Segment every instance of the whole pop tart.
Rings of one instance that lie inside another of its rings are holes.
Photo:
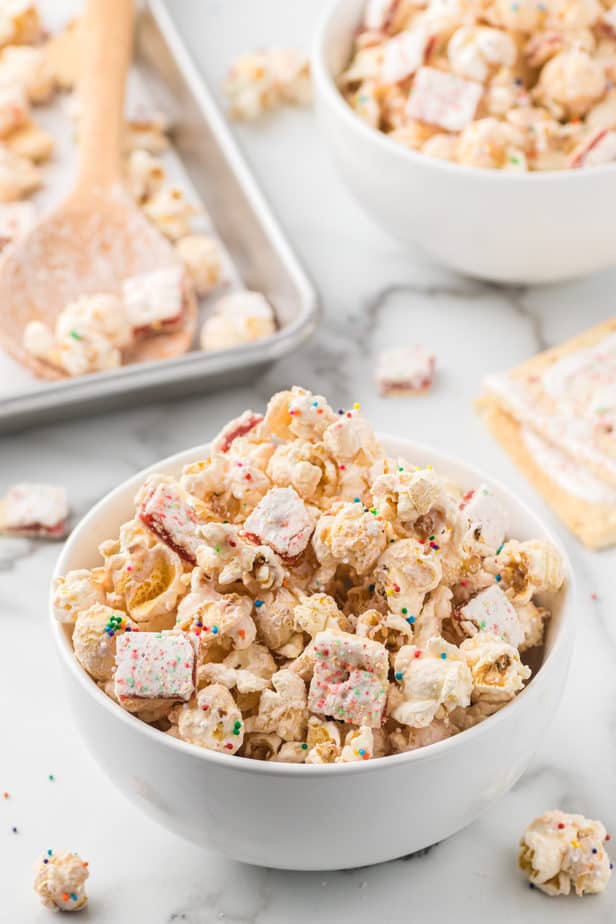
[[[170,631],[166,632],[131,632],[118,636],[116,643],[116,669],[114,677],[114,691],[119,702],[137,699],[153,699],[189,701],[194,689],[195,650],[189,637],[180,632]]]
[[[0,531],[7,535],[61,539],[66,535],[68,512],[68,503],[64,487],[41,483],[30,483],[24,482],[11,487],[4,498],[0,500]]]
[[[182,319],[184,269],[180,266],[170,266],[153,272],[140,274],[126,279],[123,284],[123,296],[126,310],[130,323],[136,334],[149,334],[159,331],[167,332],[178,325]]]

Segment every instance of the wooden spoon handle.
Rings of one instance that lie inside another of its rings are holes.
[[[134,0],[87,0],[81,49],[82,73],[79,87],[81,107],[79,154],[79,168],[75,194],[88,192],[95,188],[108,188],[120,179],[122,174],[122,153],[124,126],[124,104],[126,80],[132,53],[134,10]]]

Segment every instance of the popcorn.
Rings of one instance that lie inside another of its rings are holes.
[[[547,62],[543,68],[534,93],[535,99],[546,106],[558,118],[575,118],[583,116],[603,95],[607,87],[604,68],[585,51],[575,47],[561,52]]]
[[[229,691],[222,684],[214,683],[198,692],[195,698],[185,705],[178,707],[170,714],[177,722],[177,734],[182,740],[207,749],[233,754],[242,746],[244,738],[244,726],[241,713]]]
[[[177,241],[175,248],[194,287],[199,296],[207,295],[220,283],[223,272],[221,258],[220,246],[214,238],[203,234],[192,234],[181,238]]]
[[[131,277],[124,280],[122,288],[125,308],[131,327],[139,334],[175,327],[181,320],[183,304],[183,286],[184,270],[179,266],[173,266]]]
[[[498,584],[494,584],[478,594],[460,609],[460,627],[471,636],[484,629],[503,639],[517,648],[523,640],[523,634],[516,611],[507,597]]]
[[[62,850],[56,851],[49,849],[37,863],[35,869],[34,890],[39,896],[43,905],[54,911],[79,911],[86,907],[88,901],[85,884],[89,874],[88,863],[83,861],[78,854]]]
[[[429,640],[424,649],[420,649],[413,645],[403,646],[397,654],[394,662],[395,678],[399,686],[394,688],[390,697],[391,703],[390,713],[394,719],[402,724],[418,728],[429,726],[435,718],[441,719],[457,707],[469,706],[473,684],[472,675],[463,655],[457,648],[438,636]]]
[[[305,550],[314,529],[314,518],[295,490],[290,488],[272,488],[247,518],[244,524],[243,535],[255,543],[268,545],[284,560],[290,561],[298,557]]]
[[[0,203],[10,203],[28,196],[39,188],[42,182],[42,174],[40,169],[34,165],[29,160],[10,150],[5,146],[0,146]]]
[[[91,571],[86,569],[80,569],[68,572],[67,575],[56,578],[54,582],[52,603],[54,616],[61,624],[74,624],[80,612],[97,604],[106,605],[105,580],[105,574],[103,569],[98,568]]]
[[[105,561],[105,573],[112,588],[108,600],[126,611],[140,628],[152,631],[171,628],[174,620],[173,614],[180,598],[184,596],[185,588],[182,579],[184,572],[182,558],[138,520],[133,520],[120,527],[119,541],[107,541],[99,547]]]
[[[419,346],[390,349],[380,354],[378,364],[376,376],[380,394],[384,396],[418,394],[428,391],[432,384],[432,379],[436,361],[434,355]]]
[[[265,689],[261,695],[258,714],[255,723],[258,730],[265,732],[273,732],[286,741],[300,740],[304,738],[308,718],[306,688],[302,679],[288,669],[283,669],[274,674],[271,679],[274,691]]]
[[[339,564],[350,565],[360,575],[370,572],[386,545],[386,530],[382,517],[364,510],[362,503],[334,503],[328,513],[322,515],[317,522],[312,541],[312,547],[321,566],[321,581],[325,582],[331,578]]]
[[[512,603],[522,605],[528,603],[536,593],[556,593],[561,587],[565,579],[561,557],[557,549],[545,540],[532,540],[521,542],[510,540],[504,544],[500,553],[493,558],[486,559],[484,563],[486,570],[500,578],[500,583]]]
[[[186,743],[252,759],[312,765],[367,760],[427,746],[477,725],[512,701],[532,675],[518,653],[541,644],[550,599],[565,579],[558,551],[544,541],[512,539],[497,496],[482,485],[465,493],[429,468],[419,470],[406,459],[388,458],[356,405],[336,415],[324,397],[296,387],[273,396],[264,416],[249,410],[224,426],[209,448],[177,476],[150,474],[135,497],[135,516],[99,547],[103,565],[67,573],[54,586],[54,612],[60,621],[73,625],[74,654],[99,687],[129,713]]]
[[[462,26],[453,35],[448,44],[447,53],[451,69],[457,76],[484,83],[492,73],[500,67],[511,67],[515,64],[518,52],[515,42],[507,33],[495,28],[471,26]]]
[[[219,663],[209,662],[200,667],[198,671],[198,684],[220,683],[228,689],[237,688],[239,693],[250,693],[263,691],[268,687],[277,669],[276,664],[269,652],[264,646],[254,643],[246,647],[239,648],[233,651]]]
[[[202,350],[209,351],[227,349],[260,340],[272,335],[275,331],[275,321],[272,308],[263,295],[257,292],[242,290],[223,297],[214,307],[214,314],[205,319],[201,332],[200,339]]]
[[[517,648],[511,645],[489,632],[482,631],[460,644],[460,648],[471,671],[473,681],[472,702],[482,700],[492,702],[509,701],[523,688],[525,682],[531,675],[530,669],[521,663]]]
[[[179,186],[172,185],[160,189],[149,198],[143,205],[143,211],[147,218],[171,241],[176,241],[192,232],[192,218],[198,213],[198,209],[186,199],[184,192]]]
[[[568,814],[558,810],[550,810],[531,823],[522,836],[518,858],[519,867],[525,873],[532,884],[548,895],[568,895],[573,887],[577,896],[600,893],[605,889],[611,876],[611,865],[604,844],[607,839],[605,827],[598,821],[590,820],[580,815]]]
[[[249,598],[234,593],[218,594],[204,581],[202,572],[198,568],[193,570],[191,578],[191,591],[178,605],[176,626],[185,631],[192,630],[202,641],[206,638],[220,640],[229,639],[234,647],[238,649],[248,648],[254,641],[256,636],[256,628],[251,615],[253,607]]]
[[[162,163],[147,150],[135,149],[129,155],[127,165],[129,189],[133,197],[138,204],[142,205],[159,192],[164,182],[166,174]]]
[[[168,148],[169,143],[166,135],[169,129],[168,119],[163,113],[157,112],[139,111],[141,112],[130,114],[125,127],[124,145],[125,151],[144,150],[151,154],[156,155],[161,153]]]
[[[340,757],[336,758],[336,762],[345,763],[370,759],[374,753],[374,737],[373,730],[367,726],[361,726],[358,728],[352,729],[347,733],[344,745],[341,750]]]
[[[413,539],[402,539],[390,545],[380,557],[376,565],[374,576],[377,593],[385,598],[387,605],[394,613],[406,616],[417,614],[422,607],[426,594],[438,586],[442,577],[442,569],[439,559],[433,554],[427,554],[425,547]]]
[[[146,481],[140,490],[135,500],[139,519],[153,532],[182,558],[195,565],[201,542],[199,531],[199,523],[195,507],[173,478],[153,474]]]
[[[78,612],[72,635],[73,650],[77,659],[89,674],[97,680],[109,680],[112,676],[115,663],[117,640],[121,634],[137,628],[135,623],[124,613],[102,604],[96,603],[87,609],[82,609]]]
[[[21,87],[31,102],[36,103],[46,102],[53,93],[55,82],[48,66],[45,53],[43,48],[21,45],[12,45],[0,51],[0,88],[13,87]]]
[[[474,117],[482,92],[481,84],[474,81],[462,79],[430,67],[422,67],[417,74],[408,105],[408,114],[410,118],[417,119],[450,131],[460,131],[471,122]]]
[[[300,105],[307,105],[311,99],[309,68],[308,62],[303,55],[291,49],[275,49],[264,50],[237,58],[229,71],[224,88],[230,104],[230,113],[233,118],[249,120],[257,118],[266,111],[277,108],[285,103]]]
[[[386,649],[380,644],[365,638],[358,638],[349,634],[327,630],[318,634],[314,641],[314,672],[309,691],[308,707],[313,712],[332,716],[337,719],[356,725],[379,727],[385,706],[388,683],[388,657]]]
[[[223,586],[241,582],[247,588],[255,593],[275,589],[281,585],[284,574],[282,562],[278,555],[267,546],[256,545],[242,538],[237,529],[229,525],[214,523],[210,523],[201,528],[203,542],[199,549],[198,563],[208,577]]]
[[[4,139],[8,135],[17,128],[26,122],[29,110],[28,100],[22,88],[18,86],[4,86],[0,85],[0,138]]]
[[[423,65],[430,37],[427,29],[420,24],[418,27],[403,32],[388,41],[383,47],[383,57],[380,78],[385,84],[393,84],[412,76]]]
[[[193,692],[194,684],[195,652],[190,640],[179,631],[166,632],[149,632],[127,633],[118,638],[116,646],[116,669],[114,677],[115,694],[121,705],[126,699],[137,700],[189,700]]]
[[[23,482],[12,486],[4,497],[0,499],[0,532],[8,535],[54,539],[62,539],[66,535],[68,512],[68,504],[65,490],[61,487],[42,483]]]

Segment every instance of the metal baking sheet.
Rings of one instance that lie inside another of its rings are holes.
[[[163,0],[151,0],[139,13],[136,31],[136,53],[131,81],[146,89],[148,108],[162,111],[171,118],[173,154],[180,160],[181,185],[191,187],[206,211],[208,221],[226,251],[230,282],[263,292],[275,308],[279,330],[269,339],[222,352],[204,353],[197,349],[175,359],[124,366],[116,370],[59,381],[36,380],[26,370],[9,368],[13,361],[3,356],[4,382],[11,381],[11,389],[0,380],[0,433],[98,410],[138,403],[158,397],[173,397],[248,382],[275,360],[297,348],[315,330],[318,313],[317,296],[246,165],[223,118],[184,47]],[[70,147],[60,141],[58,154],[65,171],[71,156]],[[45,127],[46,113],[41,109],[39,121]],[[50,185],[57,186],[51,173]]]

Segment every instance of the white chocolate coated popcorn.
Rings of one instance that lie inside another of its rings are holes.
[[[437,637],[429,640],[425,648],[420,649],[413,645],[405,646],[398,652],[394,663],[397,686],[391,690],[391,714],[394,719],[404,725],[420,728],[430,725],[435,718],[440,719],[456,708],[469,706],[473,683],[472,675],[462,652],[441,638]]]
[[[206,450],[180,472],[148,475],[135,497],[133,517],[100,546],[103,566],[68,573],[55,586],[57,618],[74,625],[74,648],[79,661],[117,706],[184,742],[248,759],[313,764],[358,763],[435,744],[489,719],[518,695],[532,674],[519,653],[531,648],[533,670],[541,661],[544,622],[549,618],[550,596],[559,590],[565,577],[558,551],[543,540],[519,541],[511,536],[504,501],[484,484],[465,491],[428,467],[419,469],[408,459],[387,456],[358,406],[334,410],[324,397],[297,386],[272,396],[264,415],[248,410],[224,426]]]
[[[46,851],[35,868],[34,890],[39,896],[43,905],[53,911],[79,911],[86,907],[88,900],[85,884],[89,874],[88,863],[83,861],[77,854],[61,850],[50,850]]]
[[[225,84],[225,91],[229,100],[231,116],[235,118],[249,120],[257,118],[265,112],[279,107],[286,103],[294,105],[305,105],[310,102],[311,94],[309,68],[306,58],[299,52],[293,49],[281,48],[272,48],[258,51],[253,54],[241,56],[235,60],[227,76]]]
[[[218,301],[214,308],[214,313],[204,321],[200,336],[202,350],[209,351],[227,349],[260,340],[272,335],[275,331],[275,320],[273,311],[269,303],[261,293],[244,290],[225,296]]]
[[[212,291],[221,282],[222,268],[220,246],[215,239],[203,234],[192,234],[181,238],[176,244],[176,250],[188,274],[194,285],[198,295],[203,296]]]
[[[611,865],[605,848],[606,830],[601,822],[588,819],[580,815],[569,814],[558,810],[550,810],[534,820],[525,831],[520,843],[518,863],[533,885],[550,896],[568,895],[573,889],[578,896],[600,893],[605,889],[611,876]]]

